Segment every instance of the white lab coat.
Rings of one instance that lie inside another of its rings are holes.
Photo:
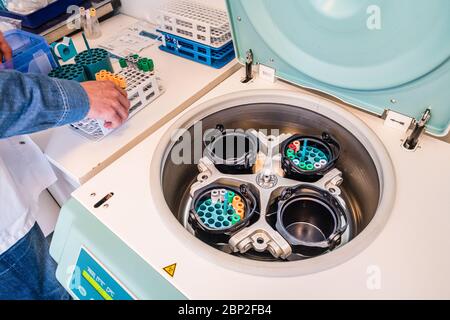
[[[0,255],[9,249],[29,232],[36,222],[35,214],[37,213],[39,196],[43,191],[56,182],[56,177],[51,167],[39,148],[28,136],[20,136],[7,139],[0,139]]]

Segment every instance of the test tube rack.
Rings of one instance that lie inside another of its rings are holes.
[[[328,165],[329,159],[327,155],[321,150],[316,147],[311,146],[307,146],[307,140],[303,140],[303,146],[301,146],[301,142],[297,140],[290,144],[286,152],[286,157],[293,162],[295,166],[305,171],[312,171],[319,170]]]
[[[163,92],[158,83],[156,75],[154,73],[146,72],[130,67],[125,67],[117,75],[107,72],[102,74],[107,78],[101,80],[117,81],[118,86],[125,87],[121,84],[122,78],[126,85],[126,91],[131,104],[129,112],[129,119],[135,115],[141,110],[147,106],[162,94]],[[81,121],[73,124],[71,126],[76,132],[92,141],[99,141],[111,133],[113,130],[105,128],[102,120],[87,119]],[[102,72],[100,71],[97,76],[98,78]]]
[[[82,52],[78,54],[75,58],[75,63],[81,65],[85,68],[86,75],[89,80],[95,80],[95,75],[102,70],[106,70],[113,73],[113,68],[111,63],[110,56],[109,52],[103,49],[99,48],[95,48],[93,49],[89,49]]]
[[[216,48],[222,47],[231,41],[232,37],[228,16],[226,11],[214,8],[193,1],[180,0],[176,1],[169,1],[165,6],[160,9],[158,18],[159,22],[159,30],[175,35]]]
[[[68,65],[63,65],[59,67],[52,70],[49,74],[50,77],[62,79],[67,80],[72,80],[76,81],[81,82],[87,81],[87,78],[84,67],[80,65],[76,64],[66,64]]]
[[[196,212],[197,216],[205,227],[214,230],[225,230],[230,228],[245,219],[245,212],[246,208],[242,198],[234,193],[233,191],[225,189],[215,189],[202,201],[197,205]]]
[[[215,48],[178,36],[161,31],[162,37],[162,44],[159,48],[160,50],[203,64],[219,69],[227,64],[236,57],[232,41],[219,48]]]

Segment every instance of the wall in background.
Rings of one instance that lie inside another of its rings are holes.
[[[157,8],[166,2],[168,0],[122,0],[122,7],[121,12],[128,15],[154,23],[156,23],[157,12]],[[210,6],[225,9],[225,0],[194,0],[197,2],[204,3]]]

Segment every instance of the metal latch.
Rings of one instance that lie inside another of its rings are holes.
[[[245,79],[244,77],[241,81],[242,83],[246,83],[250,82],[253,78],[253,53],[251,49],[249,49],[246,54],[246,66],[245,70],[246,72]]]
[[[414,150],[417,148],[419,141],[420,138],[424,132],[427,124],[431,118],[431,109],[428,108],[423,115],[420,121],[413,120],[415,121],[414,127],[409,135],[406,139],[403,146],[408,150]]]

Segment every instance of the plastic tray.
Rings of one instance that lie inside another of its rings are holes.
[[[39,27],[62,14],[66,13],[67,8],[71,5],[79,5],[85,0],[58,0],[52,3],[45,7],[27,15],[23,15],[3,10],[0,9],[0,16],[3,16],[23,21],[22,22],[22,26],[27,28],[34,29]]]
[[[163,44],[159,48],[163,51],[171,53],[212,67],[218,69],[223,67],[235,58],[235,54],[232,40],[220,48],[215,48],[171,34],[161,31],[160,31],[163,37]]]

